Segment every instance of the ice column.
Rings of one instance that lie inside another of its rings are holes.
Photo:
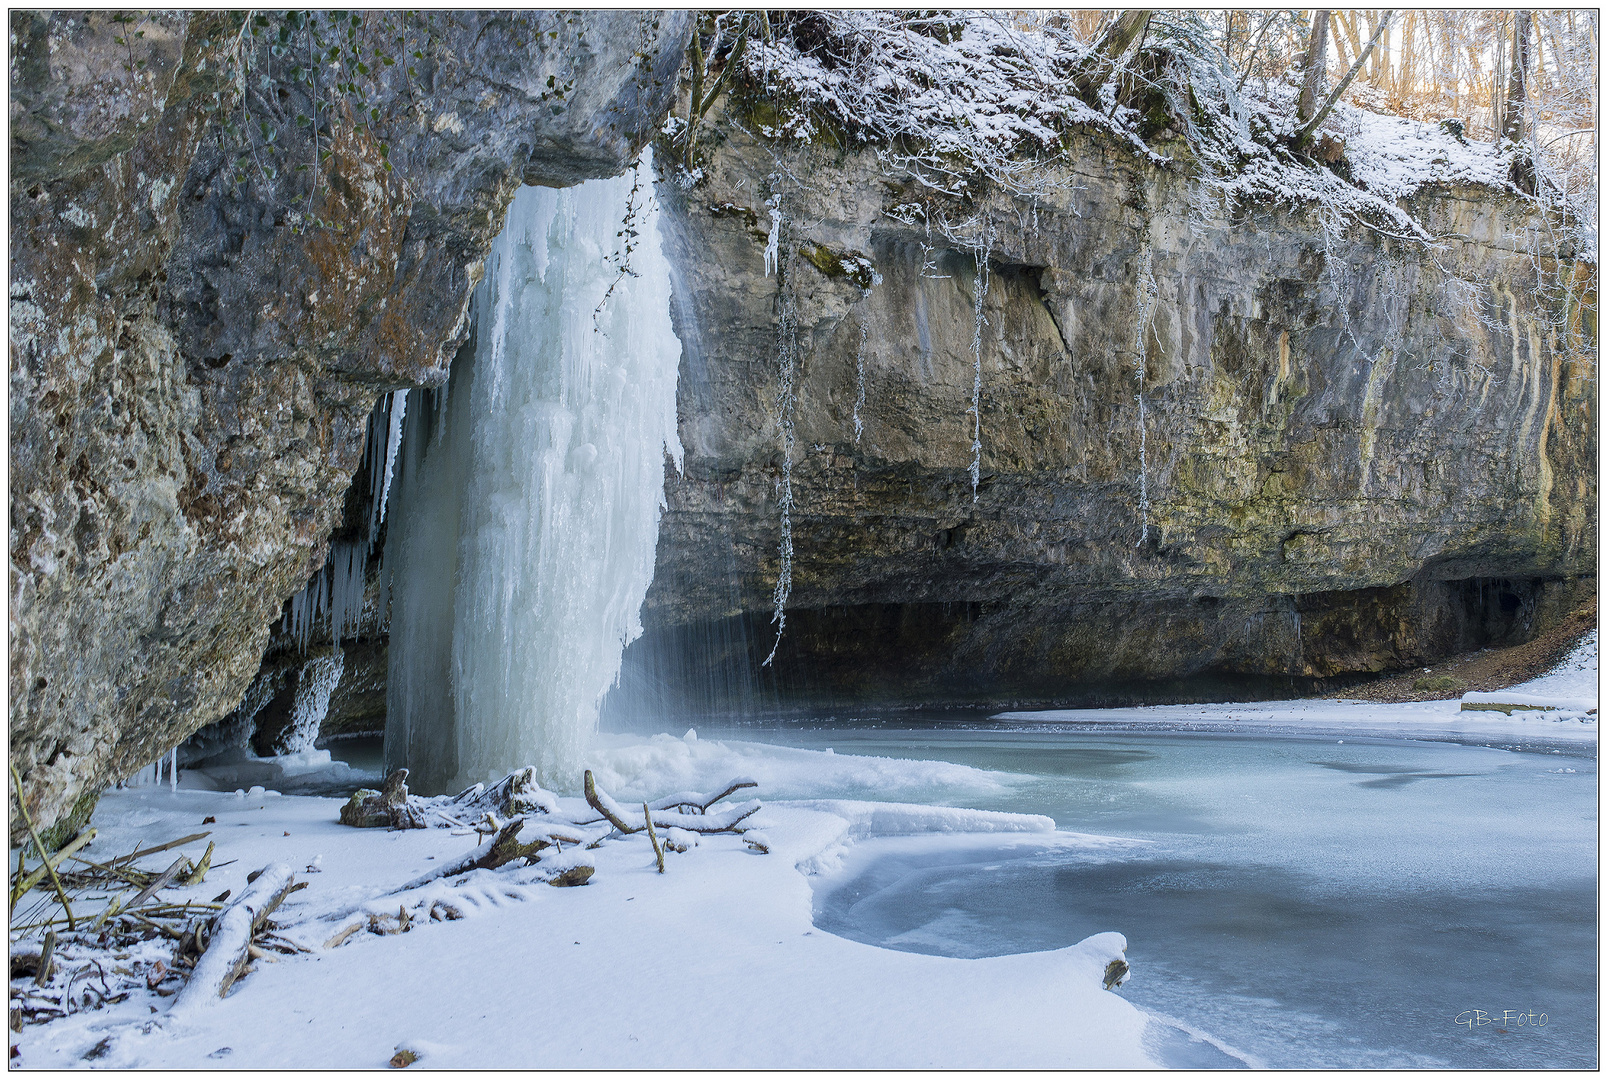
[[[596,726],[599,701],[617,678],[624,646],[641,633],[640,607],[652,578],[667,451],[681,464],[674,408],[681,347],[670,324],[670,273],[660,246],[648,164],[636,173],[562,190],[528,187],[517,193],[476,294],[474,348],[456,360],[443,417],[422,408],[408,409],[385,558],[393,573],[385,763],[412,769],[409,785],[424,792],[456,789],[532,763],[548,786],[578,788],[581,756]],[[444,431],[425,433],[425,425],[445,423]]]

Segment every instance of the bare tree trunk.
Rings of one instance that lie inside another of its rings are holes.
[[[1495,53],[1491,89],[1492,135],[1494,141],[1499,143],[1504,124],[1503,111],[1503,89],[1506,67],[1505,36],[1502,32],[1503,17],[1501,13],[1492,13],[1495,24]]]
[[[1361,54],[1339,83],[1327,96],[1312,116],[1294,136],[1293,143],[1297,150],[1303,149],[1312,139],[1316,130],[1361,70],[1368,58],[1372,54],[1387,31],[1394,11],[1387,10]]]
[[[1374,53],[1368,69],[1368,83],[1376,89],[1383,89],[1391,75],[1390,57],[1387,49]],[[1370,36],[1376,32],[1379,21],[1379,12],[1370,12],[1367,30]]]
[[[1528,96],[1526,83],[1530,49],[1531,11],[1519,10],[1512,13],[1514,23],[1513,52],[1504,108],[1503,138],[1518,144],[1523,141],[1525,134],[1525,110]]]
[[[1304,75],[1302,88],[1297,107],[1297,119],[1304,124],[1315,115],[1327,91],[1327,60],[1330,11],[1320,9],[1315,12],[1308,40],[1308,45],[1302,60]]]
[[[1153,12],[1146,10],[1126,10],[1117,15],[1107,26],[1081,70],[1072,77],[1079,92],[1086,97],[1094,93],[1109,77],[1119,59],[1136,40],[1142,39]]]

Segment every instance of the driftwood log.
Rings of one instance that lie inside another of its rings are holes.
[[[254,875],[254,879],[239,898],[197,930],[196,943],[202,950],[189,979],[174,1002],[172,1013],[181,1014],[223,997],[234,982],[245,972],[250,961],[253,938],[262,930],[269,917],[296,887],[294,875],[286,865],[277,863],[268,865]]]

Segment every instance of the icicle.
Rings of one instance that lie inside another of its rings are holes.
[[[865,371],[865,353],[868,337],[869,326],[867,321],[862,320],[861,324],[859,342],[856,355],[857,390],[852,419],[856,446],[860,443],[863,430],[863,412],[866,400]]]
[[[682,454],[676,431],[675,394],[681,349],[670,322],[670,273],[659,244],[656,202],[649,198],[638,214],[630,275],[621,276],[622,223],[636,179],[628,176],[561,189],[525,187],[516,194],[474,299],[475,346],[453,362],[449,393],[439,393],[435,439],[424,439],[426,407],[408,409],[383,560],[391,594],[385,761],[414,769],[408,783],[419,791],[458,789],[533,764],[547,786],[574,786],[603,695],[616,680],[624,645],[641,634],[640,607],[652,578],[667,449],[679,465]]]
[[[778,426],[781,437],[782,471],[778,503],[780,518],[779,568],[777,581],[773,591],[773,624],[777,627],[772,649],[760,666],[770,666],[775,658],[785,628],[786,608],[791,589],[793,546],[791,514],[794,505],[791,478],[791,468],[795,443],[797,333],[797,314],[791,262],[784,268],[778,267],[779,284],[778,357]],[[772,198],[773,214],[772,243],[777,244],[781,225],[780,192]],[[772,255],[767,253],[767,266],[772,265]]]
[[[169,773],[170,791],[176,793],[178,780],[177,757],[177,745],[170,751]]]
[[[408,390],[397,390],[391,395],[388,422],[383,480],[378,505],[378,520],[383,523],[385,519],[390,490],[392,485],[395,465],[402,436],[402,428],[406,413]]]
[[[335,541],[331,546],[324,573],[329,581],[327,609],[331,642],[337,645],[348,637],[356,635],[360,625],[363,607],[367,544]]]
[[[771,221],[764,253],[765,272],[767,277],[779,271],[779,249],[783,216],[782,211],[782,193],[778,190],[766,203]],[[773,177],[773,183],[778,178]]]
[[[1147,436],[1145,402],[1143,396],[1144,381],[1146,372],[1147,334],[1158,292],[1153,273],[1153,254],[1150,242],[1147,236],[1141,246],[1138,287],[1141,298],[1137,315],[1134,344],[1136,356],[1134,374],[1136,389],[1135,399],[1137,406],[1139,445],[1139,514],[1141,522],[1141,536],[1136,546],[1141,546],[1148,540],[1148,514],[1149,506],[1147,472]]]
[[[969,470],[971,479],[973,504],[977,503],[980,478],[981,433],[980,412],[982,381],[982,331],[985,324],[984,302],[989,286],[989,264],[993,232],[991,225],[985,233],[981,246],[974,248],[976,267],[974,278],[974,334],[972,348],[974,363],[974,376],[970,412],[974,419],[974,433],[971,447],[972,459]]]

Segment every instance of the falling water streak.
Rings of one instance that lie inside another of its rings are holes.
[[[862,320],[856,357],[857,391],[852,417],[855,443],[860,444],[863,428],[863,412],[866,400],[865,367],[865,350],[867,345],[869,326],[868,322]]]
[[[422,408],[409,409],[386,548],[392,591],[385,756],[387,767],[408,766],[419,790],[453,790],[532,764],[547,786],[573,787],[597,720],[599,701],[618,678],[623,647],[641,634],[641,604],[652,579],[667,452],[678,469],[683,459],[675,422],[676,379],[682,352],[670,322],[670,272],[660,247],[656,204],[650,199],[640,217],[630,276],[619,274],[629,190],[652,172],[558,189],[527,187],[517,193],[475,296],[475,343],[452,364],[450,405],[432,436]]]
[[[775,658],[785,627],[785,613],[792,582],[793,541],[790,515],[794,506],[791,472],[795,441],[797,330],[796,298],[792,286],[792,261],[782,267],[777,251],[767,248],[767,272],[776,269],[779,281],[778,357],[778,424],[781,436],[782,470],[779,498],[780,531],[778,578],[773,591],[773,624],[777,627],[772,649],[760,666],[769,667]],[[771,200],[773,223],[770,242],[778,248],[782,221],[780,192]]]
[[[972,458],[969,469],[973,504],[978,501],[978,489],[980,481],[981,431],[980,406],[982,383],[981,353],[982,349],[982,331],[985,324],[984,302],[989,286],[989,273],[988,268],[994,231],[990,226],[985,233],[982,245],[974,249],[976,268],[974,279],[974,333],[972,345],[974,372],[970,412],[974,419],[974,432],[971,446]]]
[[[1136,360],[1134,372],[1138,421],[1139,447],[1139,511],[1141,523],[1141,534],[1137,546],[1141,546],[1148,540],[1148,515],[1149,505],[1147,471],[1147,443],[1146,412],[1143,390],[1146,371],[1147,331],[1158,291],[1153,277],[1153,255],[1150,243],[1146,237],[1141,249],[1138,287],[1142,296],[1136,322],[1135,341]]]

